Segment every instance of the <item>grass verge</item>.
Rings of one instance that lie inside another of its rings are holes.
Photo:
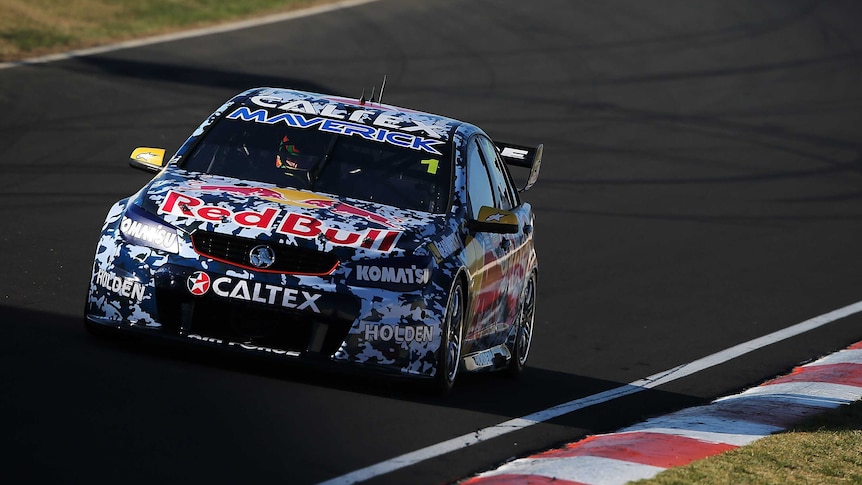
[[[90,47],[204,26],[334,2],[336,0],[0,0],[0,62],[14,61],[47,54]]]
[[[766,437],[744,447],[662,472],[652,479],[633,482],[639,485],[716,484],[826,484],[846,483],[862,484],[862,400],[816,416],[787,431]]]

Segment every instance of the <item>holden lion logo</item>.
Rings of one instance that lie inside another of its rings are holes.
[[[265,269],[271,267],[275,261],[275,253],[271,247],[263,245],[258,245],[251,249],[249,256],[250,263],[257,268]]]
[[[189,276],[187,283],[187,287],[190,293],[196,296],[200,296],[207,293],[211,285],[211,280],[208,274],[202,271],[198,271]]]

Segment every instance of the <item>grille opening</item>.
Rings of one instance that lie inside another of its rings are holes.
[[[275,252],[275,262],[269,268],[261,269],[252,265],[249,254],[254,247],[261,245],[259,240],[205,231],[196,231],[191,236],[195,250],[203,256],[257,271],[312,275],[326,275],[332,273],[339,263],[338,258],[333,254],[300,247],[274,243],[266,243]]]

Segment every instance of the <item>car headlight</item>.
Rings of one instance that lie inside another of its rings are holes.
[[[356,261],[346,265],[352,269],[347,278],[348,285],[375,287],[398,291],[410,291],[418,289],[424,286],[430,281],[432,272],[434,268],[434,259],[430,256],[412,257],[390,258],[375,260]]]
[[[132,243],[145,246],[175,254],[179,252],[178,235],[177,229],[166,224],[154,216],[148,213],[136,205],[130,204],[127,208],[120,222],[119,228],[123,238]]]

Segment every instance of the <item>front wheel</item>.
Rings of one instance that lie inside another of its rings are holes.
[[[462,282],[459,278],[455,283],[450,293],[445,315],[444,324],[441,329],[441,344],[438,353],[434,390],[443,396],[451,391],[457,376],[460,364],[464,326],[465,290]]]
[[[512,356],[508,371],[511,376],[516,377],[520,375],[524,368],[528,357],[533,335],[535,313],[536,291],[536,275],[534,271],[530,276],[525,287],[521,303],[516,332],[514,342],[512,346]]]

